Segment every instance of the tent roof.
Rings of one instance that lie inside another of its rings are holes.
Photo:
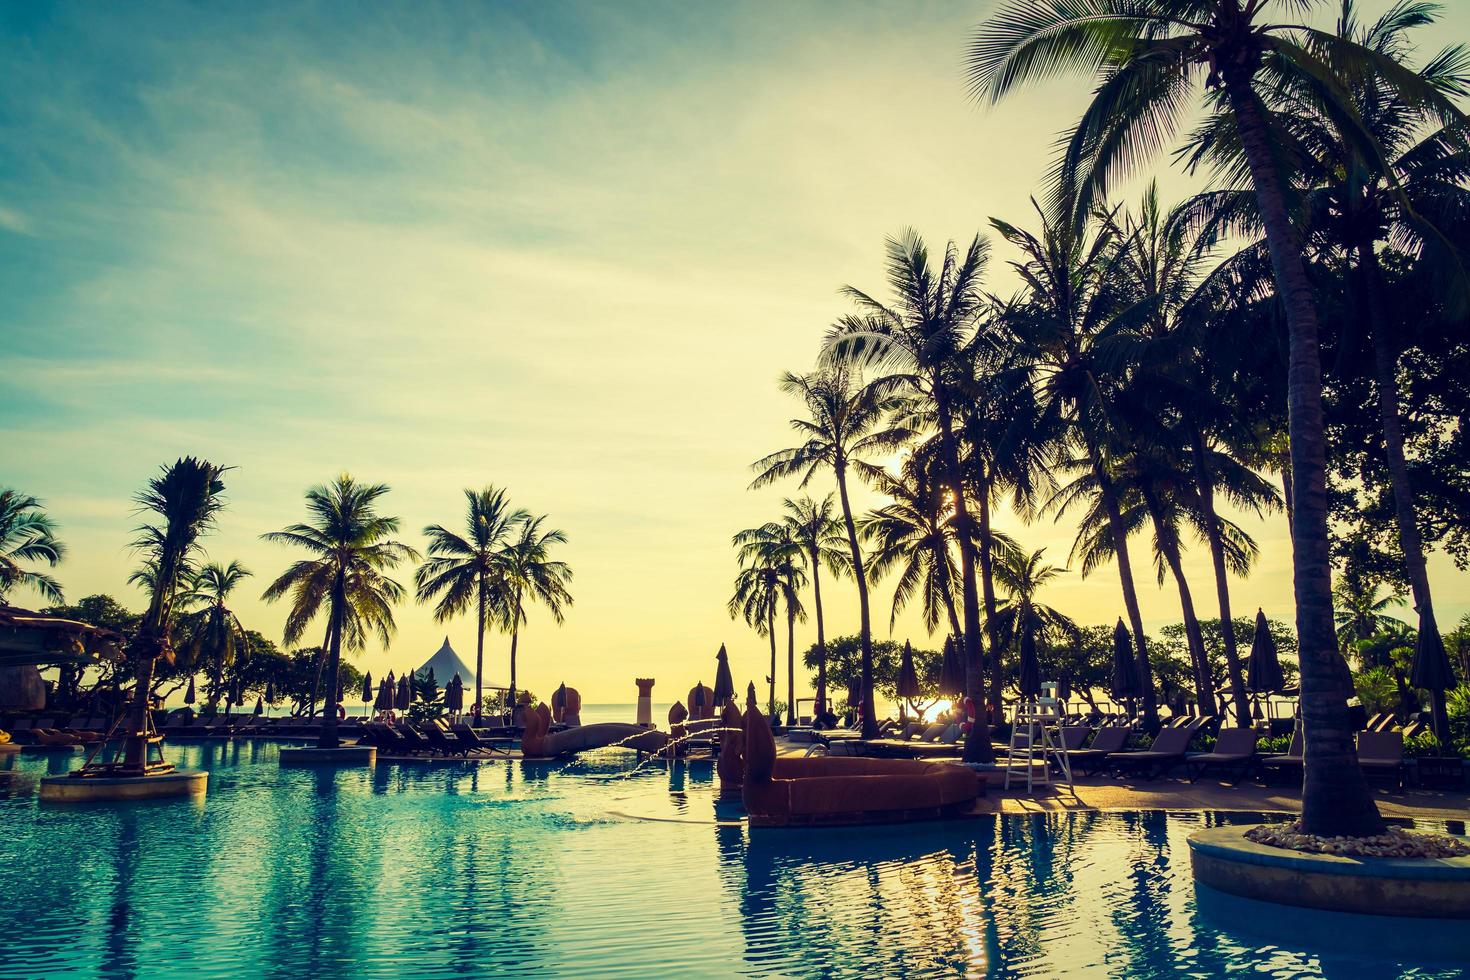
[[[474,672],[452,647],[446,636],[439,650],[416,670],[421,673],[432,667],[436,679],[441,686],[449,681],[455,673],[459,673],[466,687],[472,690],[475,682]]]

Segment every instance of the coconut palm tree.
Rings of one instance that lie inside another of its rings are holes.
[[[1083,469],[1088,479],[1075,484],[1094,496],[1097,521],[1089,525],[1107,536],[1080,534],[1070,560],[1080,559],[1084,578],[1107,560],[1115,560],[1144,690],[1142,709],[1146,727],[1157,728],[1157,705],[1128,539],[1138,528],[1126,521],[1116,471],[1122,452],[1113,405],[1125,379],[1128,353],[1119,354],[1113,341],[1119,310],[1126,304],[1117,226],[1105,213],[1098,222],[1069,205],[1048,209],[1034,204],[1041,228],[1035,233],[994,217],[990,220],[1001,236],[1018,250],[1022,258],[1012,263],[1027,289],[1024,296],[1008,304],[998,319],[1004,336],[997,343],[1009,350],[1007,386],[1031,393],[1029,442],[1049,447],[1055,470]],[[1061,516],[1078,494],[1060,490],[1047,496],[1038,510]]]
[[[476,615],[477,634],[475,688],[473,711],[475,725],[479,725],[482,710],[484,645],[485,630],[504,594],[504,551],[530,516],[525,510],[512,508],[504,490],[488,486],[480,490],[466,489],[467,512],[464,534],[457,533],[437,524],[426,527],[423,532],[429,539],[428,558],[415,572],[416,597],[421,602],[436,601],[434,611],[436,621],[445,622],[473,607]]]
[[[1380,583],[1349,573],[1340,579],[1334,591],[1336,605],[1334,617],[1339,648],[1345,657],[1355,643],[1368,639],[1379,633],[1401,628],[1403,624],[1387,612],[1390,608],[1403,605],[1403,600],[1391,593],[1380,594]]]
[[[785,512],[783,520],[800,546],[811,577],[817,634],[817,675],[815,715],[821,715],[827,707],[826,645],[821,585],[821,572],[824,567],[835,579],[851,570],[850,557],[846,554],[842,523],[836,515],[833,494],[828,492],[819,502],[808,495],[782,501]]]
[[[172,635],[175,599],[181,589],[186,589],[195,571],[202,536],[213,528],[223,504],[224,485],[221,476],[228,469],[191,456],[164,467],[135,498],[140,512],[153,518],[137,526],[131,547],[143,556],[151,585],[148,605],[129,650],[136,663],[136,681],[129,734],[126,741],[122,771],[140,776],[150,770],[147,758],[150,701],[157,658],[173,656]]]
[[[1350,335],[1359,320],[1366,324],[1385,455],[1405,571],[1421,631],[1434,622],[1431,593],[1405,442],[1397,368],[1407,332],[1394,318],[1379,246],[1388,245],[1413,256],[1412,276],[1427,295],[1448,296],[1461,311],[1468,300],[1465,261],[1451,240],[1470,212],[1470,140],[1460,119],[1445,127],[1443,106],[1406,98],[1377,75],[1335,64],[1336,45],[1313,39],[1306,47],[1335,70],[1353,113],[1351,126],[1339,120],[1340,103],[1299,79],[1271,91],[1268,106],[1272,126],[1293,135],[1308,248],[1345,260],[1349,307],[1357,312],[1345,326]],[[1396,2],[1374,22],[1362,23],[1352,0],[1343,0],[1333,37],[1338,41],[1352,42],[1395,61],[1424,85],[1450,98],[1470,93],[1470,55],[1462,44],[1446,47],[1420,66],[1408,65],[1413,49],[1409,33],[1435,23],[1435,4]],[[1200,132],[1191,163],[1209,162],[1218,170],[1240,167],[1240,139],[1217,119]],[[1260,216],[1250,196],[1222,192],[1209,202],[1236,230],[1260,234]],[[1372,136],[1371,146],[1360,144],[1364,131]]]
[[[282,639],[288,646],[297,643],[308,625],[325,606],[328,618],[325,667],[331,704],[336,700],[342,649],[361,650],[369,634],[374,632],[385,648],[396,629],[391,607],[406,595],[402,586],[385,574],[404,562],[419,559],[416,550],[390,538],[399,530],[399,518],[378,514],[378,503],[390,490],[385,484],[363,484],[345,472],[330,483],[311,487],[305,495],[311,522],[293,524],[284,529],[262,535],[263,540],[304,548],[312,557],[295,562],[269,586],[262,597],[269,602],[291,597]],[[338,747],[336,711],[325,710],[318,745],[324,748]]]
[[[741,564],[766,569],[774,573],[778,600],[784,608],[788,629],[788,677],[787,724],[795,724],[795,659],[794,630],[795,622],[806,618],[805,608],[800,600],[800,590],[806,586],[806,576],[802,565],[805,558],[802,543],[793,527],[784,520],[737,532],[733,540]],[[774,640],[772,636],[771,705],[774,714],[775,677]]]
[[[566,562],[550,558],[553,547],[567,543],[567,535],[559,529],[542,530],[547,515],[524,518],[518,523],[516,536],[502,549],[502,600],[497,614],[501,629],[511,632],[509,702],[513,707],[516,703],[518,639],[527,618],[528,605],[538,603],[545,606],[556,624],[563,624],[567,610],[574,602],[569,587],[574,572]]]
[[[245,631],[237,616],[227,605],[227,601],[243,580],[253,574],[238,561],[232,561],[227,565],[211,563],[204,566],[192,577],[187,596],[179,595],[175,605],[203,603],[202,607],[179,617],[179,629],[187,638],[189,661],[197,670],[199,665],[207,665],[210,672],[210,707],[214,709],[225,690],[224,674],[246,647]]]
[[[951,635],[958,636],[963,632],[955,602],[955,584],[960,575],[955,559],[952,491],[933,480],[928,468],[919,457],[911,455],[905,460],[900,477],[880,476],[876,487],[891,501],[869,512],[859,523],[859,531],[872,548],[868,568],[875,581],[897,570],[889,627],[891,632],[901,611],[917,597],[925,628],[932,637],[942,617],[947,618]]]
[[[49,602],[57,604],[64,602],[64,595],[58,581],[47,574],[23,568],[20,562],[43,562],[54,568],[65,556],[65,547],[56,537],[56,525],[44,511],[38,499],[9,488],[0,488],[0,604],[5,604],[10,590],[18,586],[25,586],[33,589]]]
[[[800,445],[774,452],[751,465],[758,474],[751,484],[753,490],[787,477],[798,476],[804,489],[821,469],[831,469],[835,478],[859,597],[862,701],[862,725],[864,737],[877,738],[877,723],[873,699],[873,661],[868,582],[848,487],[849,469],[866,482],[876,480],[883,470],[865,457],[893,451],[911,438],[912,432],[900,425],[890,424],[888,417],[897,403],[884,384],[864,384],[856,371],[836,363],[804,376],[788,372],[780,379],[780,389],[802,401],[808,417],[791,419],[791,425],[804,439]]]
[[[776,649],[775,618],[780,605],[782,589],[781,575],[778,568],[765,562],[758,556],[754,555],[743,561],[735,579],[734,592],[726,605],[731,617],[741,619],[769,641],[770,653],[770,672],[767,678],[768,688],[768,714],[773,720],[776,715]],[[744,553],[750,546],[748,541],[740,543],[749,536],[760,532],[758,528],[736,533],[733,543]]]
[[[1363,131],[1339,77],[1377,77],[1385,90],[1450,122],[1459,114],[1446,97],[1387,55],[1360,44],[1272,16],[1276,8],[1303,11],[1317,4],[1310,0],[1138,0],[1015,0],[1003,6],[975,35],[968,59],[975,91],[996,101],[1024,83],[1073,70],[1095,75],[1099,83],[1057,166],[1059,194],[1086,209],[1123,173],[1146,160],[1171,138],[1195,86],[1204,81],[1210,114],[1228,114],[1236,130],[1251,188],[1255,193],[1289,337],[1288,399],[1293,485],[1293,556],[1305,745],[1302,825],[1308,833],[1356,835],[1378,833],[1384,825],[1357,762],[1347,704],[1351,686],[1333,634],[1326,481],[1326,460],[1317,308],[1292,210],[1291,174],[1282,167],[1291,155],[1269,123],[1264,92],[1293,79],[1317,86],[1363,148],[1375,146],[1371,134]]]
[[[944,479],[951,489],[959,555],[968,694],[978,707],[984,700],[983,655],[975,530],[966,497],[960,451],[957,398],[966,367],[965,353],[988,303],[980,285],[989,260],[989,243],[977,234],[963,253],[950,241],[936,267],[923,240],[911,228],[886,243],[888,285],[895,299],[890,305],[850,285],[843,290],[861,312],[838,319],[823,343],[827,357],[851,363],[872,365],[887,372],[887,384],[931,404],[939,437]],[[969,763],[993,761],[985,712],[977,709],[977,719],[966,740],[964,756]]]
[[[1078,633],[1078,626],[1073,620],[1053,607],[1038,601],[1037,597],[1042,588],[1067,570],[1044,561],[1045,547],[1029,553],[1018,547],[1000,552],[995,565],[996,581],[1010,597],[999,606],[996,617],[996,627],[1004,647],[1018,647],[1027,633],[1033,641],[1044,641],[1054,638],[1072,638]]]

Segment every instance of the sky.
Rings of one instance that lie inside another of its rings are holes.
[[[576,602],[561,628],[535,610],[520,642],[520,684],[543,695],[565,680],[592,702],[633,700],[633,677],[652,677],[666,698],[712,678],[716,648],[727,643],[738,686],[767,673],[765,642],[728,615],[735,531],[775,517],[794,484],[749,492],[750,462],[792,442],[793,404],[775,388],[781,371],[809,369],[846,283],[881,291],[883,240],[912,225],[936,245],[983,231],[991,215],[1027,224],[1058,133],[1079,116],[1089,88],[1080,78],[1039,85],[992,109],[969,98],[961,73],[965,39],[992,3],[810,2],[493,3],[11,4],[0,7],[0,298],[0,482],[42,498],[70,551],[57,573],[70,599],[104,591],[139,609],[143,598],[127,585],[133,493],[164,463],[191,453],[228,466],[228,508],[206,545],[210,561],[240,560],[255,573],[234,606],[246,625],[278,639],[285,611],[258,596],[296,555],[258,536],[303,518],[302,491],[343,471],[392,486],[383,510],[402,519],[402,540],[422,549],[425,524],[462,525],[465,488],[494,484],[568,534]],[[1290,619],[1290,554],[1284,518],[1246,519],[1263,552],[1254,575],[1232,585],[1235,611]],[[405,603],[391,650],[368,647],[355,662],[376,674],[421,664],[446,637],[472,661],[473,622],[435,623],[428,607]],[[1074,570],[1047,588],[1045,599],[1083,623],[1111,622],[1122,611],[1115,568],[1083,578]],[[1065,565],[1074,528],[1001,515],[999,526]],[[1470,578],[1439,556],[1430,561],[1442,623],[1470,612]],[[1138,573],[1148,628],[1179,619],[1178,592],[1156,587],[1145,566]],[[851,584],[826,589],[828,634],[855,632],[858,606]],[[1424,47],[1470,39],[1470,5],[1453,4]],[[1197,605],[1213,614],[1207,557],[1197,545],[1187,559]],[[1154,170],[1166,201],[1199,186],[1160,157]],[[507,677],[508,638],[487,637],[486,680]],[[1001,294],[1016,286],[999,246],[987,282]],[[916,616],[903,615],[890,635],[932,646]],[[874,587],[874,626],[888,636],[890,589]],[[798,628],[799,649],[815,639],[810,623]]]

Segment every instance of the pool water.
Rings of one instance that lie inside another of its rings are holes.
[[[610,749],[567,764],[496,762],[479,765],[380,765],[371,770],[281,769],[270,742],[177,746],[174,761],[212,772],[206,799],[71,808],[37,803],[36,780],[75,766],[75,757],[0,757],[0,903],[8,920],[0,947],[2,978],[275,978],[648,977],[1213,976],[1240,971],[1256,977],[1470,977],[1470,931],[1461,924],[1337,916],[1257,904],[1193,888],[1185,839],[1195,828],[1241,816],[1077,813],[834,831],[746,831],[737,804],[719,803],[710,764],[639,764],[631,754]]]

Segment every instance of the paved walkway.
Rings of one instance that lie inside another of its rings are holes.
[[[1023,813],[1075,810],[1229,810],[1259,812],[1300,812],[1300,789],[1284,786],[1263,787],[1249,782],[1236,786],[1205,779],[1193,784],[1181,779],[1163,779],[1145,782],[1078,776],[1073,794],[1067,787],[1037,787],[1035,794],[1029,796],[1013,781],[1011,792],[993,790],[976,808],[984,812]],[[1446,792],[1412,789],[1401,793],[1382,789],[1375,792],[1380,811],[1385,817],[1470,821],[1470,796],[1462,792]]]
[[[977,805],[976,812],[1011,813],[1059,812],[1070,810],[1203,810],[1296,813],[1300,811],[1300,788],[1286,785],[1265,787],[1247,781],[1237,786],[1205,778],[1193,784],[1182,778],[1166,778],[1149,781],[1077,776],[1074,793],[1064,785],[1059,789],[1038,786],[1032,795],[1026,794],[1023,779],[1018,787],[1013,779],[1011,792],[993,789]],[[1381,788],[1374,791],[1380,811],[1385,817],[1470,821],[1470,793],[1410,789],[1402,793]],[[804,755],[809,746],[778,741],[778,753],[790,756]]]

